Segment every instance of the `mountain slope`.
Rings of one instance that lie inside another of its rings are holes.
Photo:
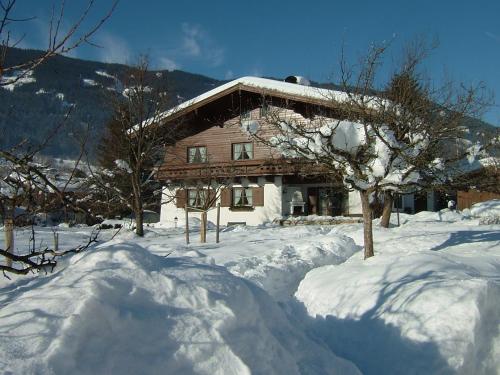
[[[111,112],[106,96],[109,89],[119,89],[115,77],[122,77],[130,67],[119,64],[110,64],[83,60],[61,56],[56,56],[36,69],[29,79],[16,83],[15,87],[7,86],[0,89],[0,129],[2,136],[0,143],[2,147],[14,145],[26,138],[35,143],[42,141],[52,129],[63,121],[68,112],[71,112],[60,134],[50,142],[44,152],[49,155],[63,157],[73,157],[77,151],[76,143],[68,135],[77,135],[88,123],[91,127],[91,145],[95,145]],[[223,82],[203,76],[179,71],[162,71],[161,79],[171,92],[172,103],[186,100],[223,83]],[[11,66],[17,63],[27,61],[39,55],[40,51],[15,49],[10,49],[7,54],[6,66]]]

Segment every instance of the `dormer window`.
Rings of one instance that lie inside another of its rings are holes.
[[[206,163],[207,161],[207,156],[206,147],[204,146],[198,146],[194,147],[188,147],[188,156],[187,154],[188,163]]]
[[[232,145],[232,152],[233,160],[237,161],[242,160],[248,160],[253,159],[253,145],[250,141],[246,143],[236,143]]]

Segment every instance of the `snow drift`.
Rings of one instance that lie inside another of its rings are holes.
[[[346,262],[337,266],[324,266],[310,271],[301,282],[295,295],[303,304],[308,315],[313,318],[313,330],[327,342],[333,352],[354,362],[364,374],[500,374],[500,232],[497,226],[478,226],[479,219],[468,219],[455,212],[444,210],[439,213],[422,213],[409,217],[402,227],[389,229],[377,228],[374,235],[376,243],[376,256],[365,261],[355,255]],[[492,210],[494,206],[482,204]]]
[[[261,289],[217,266],[197,263],[191,258],[167,258],[153,255],[139,245],[115,242],[89,252],[73,256],[64,269],[44,277],[19,279],[5,286],[0,298],[0,317],[3,338],[0,342],[0,362],[5,373],[40,374],[282,374],[359,374],[354,365],[337,357],[305,335],[297,322],[291,322],[280,307]]]

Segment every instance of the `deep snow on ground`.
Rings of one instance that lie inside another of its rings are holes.
[[[479,225],[479,220],[446,210],[439,213],[423,212],[416,215],[402,215],[403,226],[389,229],[377,228],[375,234],[376,256],[364,262],[358,254],[341,265],[320,267],[309,272],[299,286],[296,296],[304,305],[309,315],[316,318],[313,329],[327,342],[333,351],[353,361],[366,374],[445,374],[449,373],[470,374],[500,374],[500,225]],[[359,238],[363,233],[352,227],[341,230]]]
[[[356,369],[307,337],[303,330],[292,324],[278,305],[263,291],[243,279],[234,276],[222,267],[197,263],[189,258],[167,258],[154,255],[136,244],[118,241],[72,257],[65,268],[47,277],[20,280],[16,283],[4,286],[1,297],[2,308],[0,313],[2,338],[0,360],[4,370],[17,374],[123,374],[297,374],[301,373],[332,374],[357,374]]]
[[[499,205],[490,202],[475,207],[464,215],[447,209],[437,213],[423,212],[416,215],[400,215],[400,228],[393,225],[389,230],[375,226],[376,257],[362,261],[362,225],[276,227],[271,225],[256,228],[239,226],[224,229],[216,245],[214,232],[209,232],[207,244],[199,244],[196,222],[191,223],[191,243],[186,246],[182,228],[148,227],[144,238],[138,238],[125,228],[111,241],[114,230],[102,231],[100,244],[84,253],[68,257],[52,275],[0,279],[0,367],[5,373],[49,374],[126,373],[233,374],[355,374],[356,366],[365,374],[500,374],[500,288],[500,225],[479,225],[480,219],[470,215],[494,215]],[[91,229],[87,228],[58,228],[63,249],[85,241]],[[39,242],[50,243],[52,236],[51,228],[37,228]],[[19,247],[28,243],[29,231],[17,231],[15,240]]]

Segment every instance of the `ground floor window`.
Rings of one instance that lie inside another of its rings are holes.
[[[245,207],[252,206],[253,204],[253,199],[252,188],[233,188],[232,206],[237,207]]]
[[[195,207],[199,208],[203,207],[206,203],[206,190],[200,189],[188,189],[188,206],[191,207]]]

